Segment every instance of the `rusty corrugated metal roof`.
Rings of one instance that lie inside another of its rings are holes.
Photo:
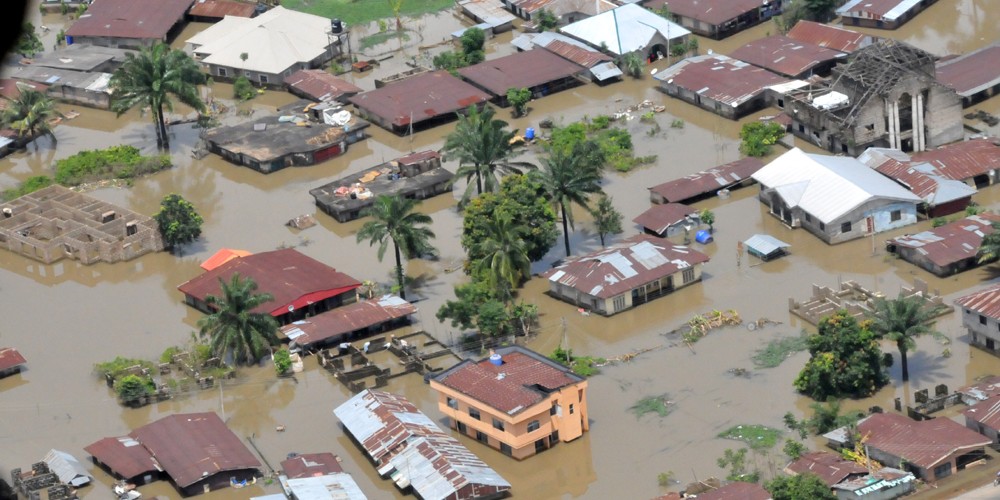
[[[966,97],[1000,84],[1000,42],[963,55],[938,62],[936,69],[937,80],[955,91],[961,96]]]
[[[944,268],[963,260],[976,257],[983,240],[984,236],[994,232],[993,223],[1000,223],[1000,216],[988,213],[983,213],[964,218],[927,231],[915,234],[896,237],[891,240],[896,245],[914,249],[928,260],[938,266]]]
[[[178,414],[168,416],[134,430],[130,435],[150,451],[160,465],[178,487],[184,488],[215,474],[230,471],[259,468],[261,464],[243,443],[214,412]]]
[[[956,299],[955,304],[969,310],[988,317],[1000,320],[1000,285],[995,285],[985,289],[966,295]]]
[[[459,74],[465,79],[497,96],[505,96],[509,88],[531,88],[579,74],[584,68],[553,53],[545,50],[528,50],[458,69]]]
[[[281,335],[302,346],[313,344],[353,332],[399,319],[415,313],[417,309],[411,304],[395,295],[387,295],[377,299],[366,300],[344,306],[283,326],[280,331]]]
[[[871,36],[843,28],[806,20],[801,20],[786,34],[789,38],[800,41],[814,44],[823,47],[838,51],[849,53],[865,46],[871,42]]]
[[[712,25],[718,25],[738,17],[745,13],[758,10],[763,4],[761,0],[654,0],[645,6],[652,10],[656,10],[666,5],[672,15],[691,18]]]
[[[322,453],[300,454],[282,461],[280,465],[284,475],[290,479],[319,476],[334,473],[343,472],[343,469],[339,462],[338,457],[328,452]]]
[[[1000,396],[992,396],[984,401],[977,403],[962,413],[966,418],[984,425],[992,429],[1000,429]]]
[[[434,381],[470,397],[494,409],[512,416],[544,400],[550,392],[585,380],[563,366],[521,346],[511,346],[495,350],[503,362],[500,366],[493,365],[488,357],[477,362],[466,360],[434,377]]]
[[[100,462],[104,464],[114,473],[126,479],[130,479],[147,473],[159,470],[159,465],[148,449],[130,435],[121,437],[105,437],[85,447],[84,450]]]
[[[95,0],[88,8],[85,14],[76,20],[66,32],[66,36],[79,37],[103,37],[141,39],[165,39],[173,25],[181,21],[194,0]]]
[[[991,443],[990,439],[961,425],[948,418],[937,418],[918,422],[902,415],[891,413],[875,413],[859,422],[857,426],[858,434],[862,436],[868,435],[867,445],[890,455],[904,459],[909,463],[925,469],[931,469],[951,457],[961,455],[976,448],[981,448]]]
[[[348,100],[357,107],[390,123],[396,127],[405,127],[411,123],[415,124],[443,116],[453,114],[470,106],[480,104],[489,100],[491,96],[445,71],[434,71],[410,77],[381,88],[361,93]]]
[[[541,47],[585,68],[589,68],[602,62],[611,61],[611,57],[599,52],[585,49],[560,40],[552,40]]]
[[[807,73],[817,66],[838,59],[844,59],[846,55],[842,52],[819,46],[808,42],[804,42],[781,35],[776,35],[749,42],[730,53],[730,57],[794,78]]]
[[[763,168],[764,164],[760,159],[748,157],[736,161],[715,167],[711,169],[693,174],[649,188],[669,202],[680,202],[696,196],[717,191],[733,184],[750,179],[753,173]]]
[[[256,4],[230,0],[196,0],[188,13],[192,16],[221,19],[227,16],[243,17],[248,18],[253,17],[256,8]]]
[[[698,500],[771,500],[772,497],[770,493],[760,485],[746,482],[733,482],[717,489],[697,494]]]
[[[12,347],[0,348],[0,371],[7,370],[26,363],[25,359],[17,349]]]
[[[640,286],[676,273],[681,270],[709,261],[708,256],[689,247],[677,245],[663,239],[643,234],[626,239],[605,249],[581,256],[568,258],[564,263],[545,272],[541,275],[549,280],[577,290],[590,296],[601,298],[609,298],[629,291]]]
[[[759,96],[770,86],[787,83],[788,79],[767,70],[721,54],[710,54],[688,58],[657,73],[655,79],[698,94],[722,104],[737,107]]]
[[[947,178],[957,180],[967,180],[979,175],[987,174],[991,171],[1000,168],[1000,141],[996,138],[978,138],[946,145],[934,149],[912,154],[911,158],[913,162],[925,162],[933,165],[938,173]]]
[[[842,482],[852,475],[868,475],[868,469],[854,462],[846,460],[838,454],[820,451],[804,454],[787,465],[786,470],[799,474],[809,473],[817,476],[829,486]]]
[[[359,281],[293,249],[289,248],[250,255],[233,259],[178,286],[181,292],[202,301],[209,295],[221,294],[220,278],[227,283],[235,272],[244,278],[250,277],[258,284],[258,293],[268,292],[274,296],[274,300],[261,305],[254,311],[259,312],[269,312],[274,315],[286,314],[289,305],[299,308],[304,307],[303,301],[319,301],[354,289],[362,285]]]
[[[663,204],[655,204],[637,217],[632,221],[649,230],[661,236],[669,227],[681,223],[688,215],[697,214],[698,211],[689,206],[678,203],[667,203]]]
[[[364,90],[321,69],[313,69],[311,70],[301,70],[293,73],[284,79],[284,83],[293,91],[297,91],[310,98],[320,102],[333,100],[338,101],[345,96],[350,97]]]

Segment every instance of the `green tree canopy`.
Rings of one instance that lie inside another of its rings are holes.
[[[556,214],[546,199],[544,189],[539,181],[524,175],[510,175],[501,180],[499,193],[486,193],[470,202],[465,208],[461,244],[467,253],[467,272],[472,272],[472,264],[483,259],[484,255],[476,251],[475,244],[485,238],[490,221],[503,217],[509,217],[511,226],[525,245],[525,250],[530,261],[534,262],[540,260],[556,243],[558,236],[555,219]]]
[[[56,110],[53,100],[44,93],[34,90],[21,90],[16,98],[8,102],[1,116],[3,125],[16,131],[19,137],[35,140],[40,135],[47,135],[54,144],[58,141],[49,124],[49,120],[63,115]],[[34,146],[37,148],[37,141]]]
[[[613,203],[613,199],[606,195],[602,194],[594,208],[590,212],[593,218],[596,231],[599,235],[602,247],[605,247],[605,239],[608,234],[621,234],[623,231],[623,216],[615,207]]]
[[[124,63],[114,73],[109,83],[112,93],[111,109],[119,116],[137,105],[143,110],[148,107],[151,111],[156,133],[158,147],[164,148],[169,146],[164,110],[173,111],[173,97],[201,113],[206,108],[198,93],[197,85],[205,83],[207,78],[196,62],[183,51],[171,49],[168,45],[158,42],[151,47],[143,48],[137,53],[127,53]]]
[[[203,219],[196,211],[195,207],[181,196],[176,194],[170,194],[163,198],[160,211],[153,216],[164,240],[166,247],[172,251],[179,246],[193,241],[200,236]]]
[[[562,148],[552,148],[547,156],[541,159],[542,169],[532,173],[539,181],[549,201],[561,210],[566,255],[570,256],[569,230],[574,224],[572,209],[573,204],[587,209],[590,194],[602,192],[600,185],[601,177],[600,168],[588,162],[588,141],[576,143],[568,152]]]
[[[232,355],[236,363],[255,363],[263,357],[268,347],[278,343],[276,335],[278,323],[269,312],[255,310],[260,306],[275,299],[270,293],[257,293],[258,285],[251,277],[242,278],[239,273],[233,273],[228,282],[219,277],[221,295],[210,295],[206,297],[206,305],[214,312],[199,319],[198,323],[200,336],[209,338],[209,346],[213,355],[223,358],[228,354]]]
[[[469,254],[477,254],[478,258],[470,262],[474,276],[488,285],[491,290],[495,290],[495,297],[508,298],[511,291],[517,288],[530,277],[530,261],[527,254],[525,241],[521,239],[519,229],[510,223],[513,217],[509,214],[501,214],[486,221],[481,238],[477,239],[469,250]]]
[[[900,354],[901,368],[901,377],[904,382],[909,380],[907,353],[916,348],[915,338],[932,332],[937,312],[936,308],[928,307],[923,297],[914,295],[908,297],[901,294],[896,299],[890,300],[883,297],[876,298],[870,317],[870,327],[877,337],[895,342]]]
[[[27,57],[31,57],[44,51],[44,46],[37,34],[34,25],[28,21],[22,24],[22,30],[13,51]]]
[[[536,13],[537,25],[538,29],[542,32],[555,29],[558,25],[559,18],[553,14],[549,9],[541,9]]]
[[[436,236],[426,225],[432,222],[431,216],[414,211],[418,201],[396,196],[382,195],[376,198],[374,204],[362,211],[364,216],[371,216],[372,220],[366,222],[357,234],[357,242],[368,241],[370,245],[379,244],[377,256],[381,262],[390,241],[392,242],[396,264],[395,268],[400,296],[405,299],[405,283],[401,257],[411,259],[426,255],[434,255],[436,251],[429,241]]]
[[[803,473],[792,476],[777,476],[772,480],[765,483],[764,487],[771,493],[773,500],[836,500],[837,498],[831,491],[830,487],[814,474],[808,473]]]
[[[459,160],[459,167],[456,171],[455,179],[464,178],[468,183],[460,205],[464,206],[471,199],[473,183],[471,181],[475,179],[476,194],[480,195],[486,192],[496,192],[499,188],[498,175],[519,174],[524,170],[536,168],[531,163],[512,161],[520,152],[513,147],[511,140],[517,135],[517,131],[509,129],[507,122],[494,118],[496,112],[488,106],[481,110],[475,106],[470,106],[464,116],[460,116],[455,130],[446,137],[443,149],[447,157]]]
[[[747,156],[756,157],[762,157],[770,154],[772,145],[785,134],[785,128],[780,124],[772,121],[766,122],[754,121],[743,125],[740,134],[741,141],[740,148],[740,152]]]
[[[130,374],[119,378],[115,383],[114,388],[120,400],[125,404],[131,406],[137,405],[140,399],[152,395],[155,391],[155,386],[149,379]]]
[[[808,396],[822,402],[830,398],[867,397],[889,382],[876,334],[861,325],[845,310],[841,310],[820,320],[817,334],[809,337],[809,350],[811,357],[794,382],[796,389]]]
[[[516,117],[524,116],[527,112],[527,104],[530,102],[532,94],[530,90],[526,88],[511,88],[507,90],[506,96],[509,102],[514,109],[514,113]]]
[[[992,225],[993,231],[983,237],[982,241],[977,253],[977,262],[981,264],[994,261],[1000,256],[1000,223],[993,222]]]
[[[622,59],[623,68],[626,74],[636,79],[642,78],[644,73],[645,61],[637,52],[631,52],[624,55]]]

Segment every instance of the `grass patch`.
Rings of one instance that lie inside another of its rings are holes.
[[[773,368],[778,366],[786,359],[795,353],[809,349],[807,336],[804,334],[794,337],[785,337],[773,340],[762,349],[757,350],[755,354],[752,358],[754,365],[758,368]]]
[[[366,24],[375,20],[392,18],[390,25],[395,26],[394,15],[388,1],[382,0],[282,0],[282,6],[289,9],[296,10],[329,18],[338,18],[350,25]],[[437,12],[454,6],[454,0],[407,0],[402,2],[400,17],[416,17],[424,14]],[[407,21],[403,19],[404,26]]]
[[[171,167],[170,157],[165,155],[144,156],[136,147],[120,145],[100,150],[86,150],[56,162],[55,182],[68,187],[76,186],[88,182],[110,179],[130,180],[136,177],[166,169]]]
[[[782,431],[761,425],[739,425],[726,430],[717,436],[724,439],[729,439],[746,442],[753,449],[760,450],[773,448],[777,443]]]
[[[396,39],[402,37],[403,41],[410,41],[410,36],[407,29],[400,33],[398,33],[394,30],[390,30],[377,33],[365,37],[360,40],[360,50],[362,51]]]
[[[3,191],[2,198],[7,201],[12,200],[31,193],[52,185],[54,182],[50,177],[43,175],[35,176],[28,179],[14,188]]]
[[[654,413],[661,417],[666,417],[672,410],[673,403],[669,401],[666,394],[658,396],[649,396],[641,399],[628,409],[635,414],[637,419],[642,417],[647,414]]]

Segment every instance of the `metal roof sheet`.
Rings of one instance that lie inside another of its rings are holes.
[[[67,452],[51,449],[43,459],[43,460],[49,467],[51,471],[55,473],[61,482],[77,487],[87,484],[91,481],[91,476],[85,467],[77,459]]]
[[[721,54],[708,54],[688,58],[657,73],[653,78],[667,84],[694,91],[703,96],[725,105],[737,107],[761,95],[769,87],[790,82],[789,80],[767,70]]]
[[[287,482],[288,486],[292,493],[292,498],[300,500],[366,500],[367,498],[350,474],[340,472],[310,477],[290,478]]]
[[[778,250],[792,246],[772,236],[765,234],[755,234],[743,242],[747,247],[756,251],[764,255],[768,255]]]
[[[4,371],[26,363],[25,359],[17,349],[12,347],[4,347],[0,349],[0,371]]]
[[[73,37],[104,37],[138,39],[154,39],[165,40],[171,28],[181,20],[195,0],[94,0],[88,7],[87,11],[71,24],[65,35]]]
[[[743,482],[732,482],[717,489],[697,494],[698,500],[771,500],[771,495],[768,491],[758,484]]]
[[[284,79],[284,84],[292,90],[297,91],[316,101],[338,101],[344,98],[360,93],[364,90],[349,82],[320,69],[300,70],[290,75]]]
[[[653,192],[661,196],[668,202],[680,202],[707,193],[711,193],[723,188],[750,178],[752,174],[764,166],[764,162],[757,158],[748,157],[677,179],[649,188]]]
[[[459,74],[465,79],[497,96],[505,96],[510,88],[531,88],[579,74],[584,68],[549,51],[536,49],[517,53],[458,69]]]
[[[591,74],[599,81],[604,81],[615,78],[621,77],[624,73],[613,62],[607,61],[609,62],[600,63],[590,68]]]
[[[634,219],[632,221],[643,227],[661,236],[672,226],[682,223],[689,216],[693,214],[697,214],[698,211],[689,206],[678,203],[666,203],[664,204],[657,204],[652,206]]]
[[[849,53],[864,47],[871,43],[872,36],[839,27],[801,19],[787,34],[788,38],[813,44],[834,50]]]
[[[645,49],[657,34],[668,40],[672,40],[689,35],[690,31],[644,8],[634,4],[626,4],[606,12],[592,16],[562,27],[560,31],[596,47],[606,46],[608,51],[617,55],[621,55]]]
[[[955,300],[955,304],[969,310],[1000,321],[1000,285],[995,285],[985,289],[965,295]]]
[[[474,18],[481,19],[490,26],[494,27],[513,22],[517,18],[511,12],[505,9],[502,1],[498,0],[459,0],[458,5],[469,13]]]
[[[963,454],[975,448],[981,448],[991,443],[990,439],[945,417],[921,421],[915,421],[905,416],[892,413],[875,413],[859,422],[856,427],[859,434],[869,436],[866,444],[870,447],[900,458],[904,458],[907,462],[925,469],[931,469],[951,456]]]
[[[189,11],[189,15],[200,17],[221,19],[227,16],[232,16],[249,18],[254,15],[256,8],[256,4],[247,2],[228,0],[196,0],[194,4]]]
[[[913,154],[911,158],[916,162],[923,162],[933,165],[937,173],[947,178],[958,180],[969,180],[978,175],[988,174],[993,170],[1000,169],[1000,141],[996,138],[979,138],[958,142]]]
[[[709,261],[708,256],[685,246],[675,245],[668,241],[648,235],[638,235],[601,250],[586,255],[567,258],[566,262],[541,274],[547,279],[600,298],[610,298],[645,284],[673,274],[685,268]]]
[[[129,479],[161,469],[148,449],[131,436],[105,437],[85,447],[84,450],[100,462],[104,464],[114,473],[124,478]]]
[[[931,164],[911,161],[909,156],[898,150],[882,148],[870,148],[857,158],[861,162],[903,185],[930,205],[934,206],[969,197],[976,193],[976,189],[958,180],[950,179],[944,176]]]
[[[919,6],[922,0],[851,0],[836,10],[836,14],[843,17],[855,17],[866,18],[889,21],[894,21],[898,19],[915,7]]]
[[[417,309],[413,305],[397,296],[386,295],[376,299],[364,300],[337,308],[281,327],[279,336],[284,336],[301,346],[305,346],[389,322],[416,313]]]
[[[963,415],[968,419],[985,425],[992,429],[1000,429],[1000,396],[993,396],[972,406],[968,409],[963,411]]]
[[[691,18],[712,25],[719,25],[736,18],[746,13],[753,12],[768,4],[768,0],[655,0],[646,4],[649,9],[656,10],[665,5],[673,15]]]
[[[329,452],[315,453],[298,454],[281,462],[280,466],[283,473],[288,479],[317,476],[335,473],[344,472],[340,464],[339,457]]]
[[[775,189],[790,207],[798,207],[825,223],[830,223],[864,203],[875,198],[916,203],[922,200],[896,183],[874,171],[856,159],[805,153],[796,147],[780,156],[753,174],[753,178],[764,186]]]
[[[786,469],[797,474],[807,473],[815,475],[830,487],[843,481],[853,475],[868,475],[868,469],[855,462],[846,460],[838,454],[820,451],[806,453],[787,465]]]
[[[995,43],[986,47],[951,59],[939,61],[936,68],[937,80],[956,91],[960,96],[967,97],[1000,84],[1000,43]]]
[[[445,71],[434,71],[410,77],[374,90],[361,93],[348,99],[352,104],[380,118],[396,127],[403,127],[439,117],[453,114],[470,106],[486,102],[491,96]]]
[[[846,58],[845,53],[827,48],[808,42],[793,39],[787,36],[775,35],[751,41],[731,52],[730,57],[794,78],[804,75],[817,66],[834,60]]]

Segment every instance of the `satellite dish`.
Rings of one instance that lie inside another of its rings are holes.
[[[293,304],[289,304],[287,308],[288,312],[292,313],[295,309],[295,307]]]

